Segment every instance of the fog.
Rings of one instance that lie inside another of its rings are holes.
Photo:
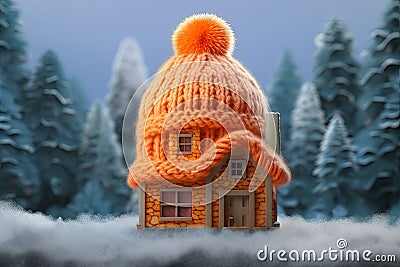
[[[22,28],[24,37],[27,42],[30,58],[29,67],[34,68],[43,52],[50,48],[55,51],[63,64],[67,76],[72,77],[80,84],[90,103],[99,98],[103,98],[109,91],[107,86],[111,77],[111,65],[119,43],[124,37],[131,36],[135,37],[141,45],[150,74],[154,74],[162,63],[172,54],[171,34],[180,21],[186,17],[198,13],[213,13],[222,17],[230,23],[236,35],[237,39],[234,56],[244,64],[256,77],[265,90],[270,83],[276,67],[285,48],[291,50],[300,74],[304,81],[310,80],[312,76],[313,56],[316,50],[313,41],[315,36],[324,29],[324,24],[332,17],[338,15],[344,19],[355,39],[355,56],[371,45],[370,32],[381,24],[384,10],[389,1],[375,0],[350,1],[346,0],[261,1],[253,0],[243,1],[235,0],[228,3],[221,1],[184,1],[180,0],[160,1],[135,1],[119,0],[115,1],[97,0],[62,0],[58,1],[50,0],[16,0],[17,6],[21,11]]]

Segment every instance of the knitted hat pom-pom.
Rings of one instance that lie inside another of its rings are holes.
[[[174,50],[176,55],[199,54],[205,53],[228,56],[232,54],[234,47],[235,38],[234,37],[233,32],[227,23],[223,19],[211,14],[199,14],[187,18],[179,24],[172,37],[172,39]]]

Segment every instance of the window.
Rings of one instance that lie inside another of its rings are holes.
[[[179,148],[179,152],[183,154],[191,154],[192,152],[192,134],[179,134],[178,141]]]
[[[245,160],[231,159],[229,163],[229,170],[228,168],[230,178],[242,178],[245,173],[246,169],[246,162]]]
[[[185,218],[192,218],[192,190],[171,190],[165,189],[160,191],[161,197],[161,218],[172,218],[176,219]]]

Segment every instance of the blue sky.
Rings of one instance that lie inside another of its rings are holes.
[[[314,37],[323,30],[325,24],[333,16],[341,16],[355,38],[355,54],[357,55],[371,44],[370,32],[381,24],[384,10],[388,3],[386,0],[266,0],[214,1],[210,0],[198,1],[192,0],[144,1],[122,0],[15,0],[21,12],[21,18],[30,56],[29,67],[35,67],[42,53],[52,48],[58,55],[63,64],[67,76],[78,81],[90,103],[105,96],[109,92],[108,83],[110,79],[112,62],[120,41],[125,37],[132,36],[136,38],[142,47],[146,63],[151,75],[172,53],[170,36],[179,22],[186,17],[195,13],[214,13],[222,17],[231,24],[236,36],[236,48],[234,54],[254,75],[265,89],[270,83],[272,76],[281,55],[286,47],[292,52],[300,74],[304,81],[310,80],[315,50]]]

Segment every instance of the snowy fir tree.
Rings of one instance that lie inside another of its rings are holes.
[[[73,100],[72,107],[76,112],[77,119],[80,124],[82,124],[85,122],[86,114],[88,111],[88,101],[86,96],[81,86],[77,80],[72,78],[73,79],[68,79],[68,86],[69,88],[67,97],[71,98]]]
[[[400,199],[399,199],[396,204],[395,204],[388,210],[388,214],[390,219],[393,223],[399,220],[397,219],[400,218]]]
[[[400,92],[399,87],[400,79],[385,83],[387,87],[393,90],[390,94],[386,96],[385,102],[381,112],[377,116],[372,123],[358,133],[357,140],[359,155],[358,159],[361,166],[360,181],[364,186],[363,187],[370,201],[370,205],[374,210],[374,212],[385,212],[400,199],[400,173],[399,169],[400,163]]]
[[[358,159],[361,166],[360,178],[371,204],[375,212],[386,212],[392,205],[396,205],[400,195],[400,134],[399,125],[400,117],[399,88],[400,80],[399,76],[400,64],[400,0],[391,0],[384,17],[384,24],[372,32],[373,44],[368,51],[368,57],[365,70],[361,82],[363,93],[360,98],[359,105],[364,116],[364,122],[363,127],[356,136],[356,143],[358,147]]]
[[[7,83],[7,87],[11,90],[13,90],[18,104],[21,104],[22,100],[21,95],[22,97],[21,88],[29,81],[29,73],[24,69],[23,64],[27,61],[27,56],[25,48],[25,43],[23,40],[21,35],[22,29],[19,23],[19,13],[15,6],[14,1],[10,0],[0,0],[0,71],[2,74],[3,83]]]
[[[287,49],[283,55],[276,72],[273,77],[274,79],[271,87],[268,93],[270,107],[272,111],[279,112],[281,120],[280,122],[281,132],[281,140],[283,147],[284,152],[289,141],[290,133],[290,118],[294,103],[298,94],[301,84],[301,80],[297,73],[297,69],[294,63],[290,53]]]
[[[79,181],[83,186],[82,190],[75,195],[72,201],[67,207],[64,213],[64,217],[74,217],[81,213],[86,213],[100,215],[104,216],[109,215],[119,215],[127,211],[127,204],[132,193],[125,182],[126,170],[122,164],[121,153],[121,149],[114,132],[114,125],[108,110],[99,102],[96,102],[88,113],[84,129],[82,141],[80,148]]]
[[[19,14],[12,0],[0,0],[0,200],[13,200],[25,208],[35,210],[38,206],[40,191],[40,182],[36,168],[30,159],[30,154],[34,152],[34,148],[31,133],[25,125],[21,110],[21,103],[23,105],[22,90],[26,85],[29,75],[23,66],[27,57],[25,47],[25,43],[22,38],[22,30],[19,21]]]
[[[112,117],[115,123],[115,129],[118,139],[121,140],[122,132],[122,125],[124,116],[129,103],[138,88],[143,84],[147,77],[147,69],[144,62],[141,49],[138,43],[134,38],[129,37],[122,40],[114,60],[112,71],[112,77],[109,85],[111,90],[110,94],[107,97],[108,103],[110,107]]]
[[[312,83],[306,83],[301,87],[300,92],[296,100],[294,108],[291,117],[292,130],[290,140],[290,160],[292,169],[301,176],[310,174],[314,168],[316,156],[318,154],[319,144],[322,140],[325,129],[324,113],[321,108],[321,104],[317,89]]]
[[[76,113],[72,106],[73,101],[67,97],[69,94],[67,85],[60,62],[54,52],[48,51],[43,55],[37,68],[31,88],[25,92],[26,100],[25,111],[25,120],[34,133],[33,139],[36,151],[34,155],[34,159],[39,170],[39,174],[42,181],[42,196],[41,209],[44,210],[50,205],[65,205],[76,192],[76,173],[78,161],[77,156],[80,132],[80,126],[77,120]]]
[[[353,134],[358,129],[357,108],[357,99],[360,93],[358,78],[359,68],[358,64],[352,55],[353,45],[353,39],[346,27],[341,19],[336,17],[330,20],[324,32],[316,37],[316,41],[318,48],[315,58],[315,64],[313,70],[313,81],[317,88],[320,94],[322,107],[328,121],[336,111],[340,112],[349,128],[350,134]]]
[[[36,168],[30,160],[29,155],[34,152],[34,148],[30,132],[21,119],[22,118],[20,106],[16,103],[12,90],[3,84],[1,74],[0,76],[0,200],[12,200],[19,204],[23,207],[29,209],[36,210],[40,200],[40,190],[41,182],[38,176]]]
[[[312,173],[318,177],[318,182],[313,191],[317,196],[309,212],[320,218],[340,218],[352,216],[368,216],[369,210],[364,199],[359,193],[361,189],[355,181],[358,176],[358,169],[354,149],[348,136],[348,132],[343,119],[339,113],[335,113],[330,121],[321,144],[320,152],[317,158],[316,167]]]
[[[315,184],[316,177],[313,176],[312,172],[315,166],[316,158],[319,152],[319,145],[322,140],[325,129],[325,125],[324,114],[321,108],[320,98],[316,88],[312,83],[306,83],[301,88],[295,103],[291,118],[291,123],[292,127],[289,147],[288,152],[288,160],[293,173],[294,178],[291,184],[280,189],[281,198],[280,202],[287,215],[296,214],[301,214],[307,217],[306,212],[313,199],[311,192]]]
[[[400,0],[391,0],[388,8],[384,16],[384,22],[383,26],[374,30],[371,34],[373,40],[373,44],[367,51],[368,56],[365,70],[360,83],[363,88],[363,93],[359,103],[365,117],[365,121],[363,126],[367,126],[372,123],[381,111],[388,95],[395,91],[390,84],[391,81],[397,79],[399,75],[400,57],[400,43],[399,39],[400,31],[399,20],[400,10]]]

